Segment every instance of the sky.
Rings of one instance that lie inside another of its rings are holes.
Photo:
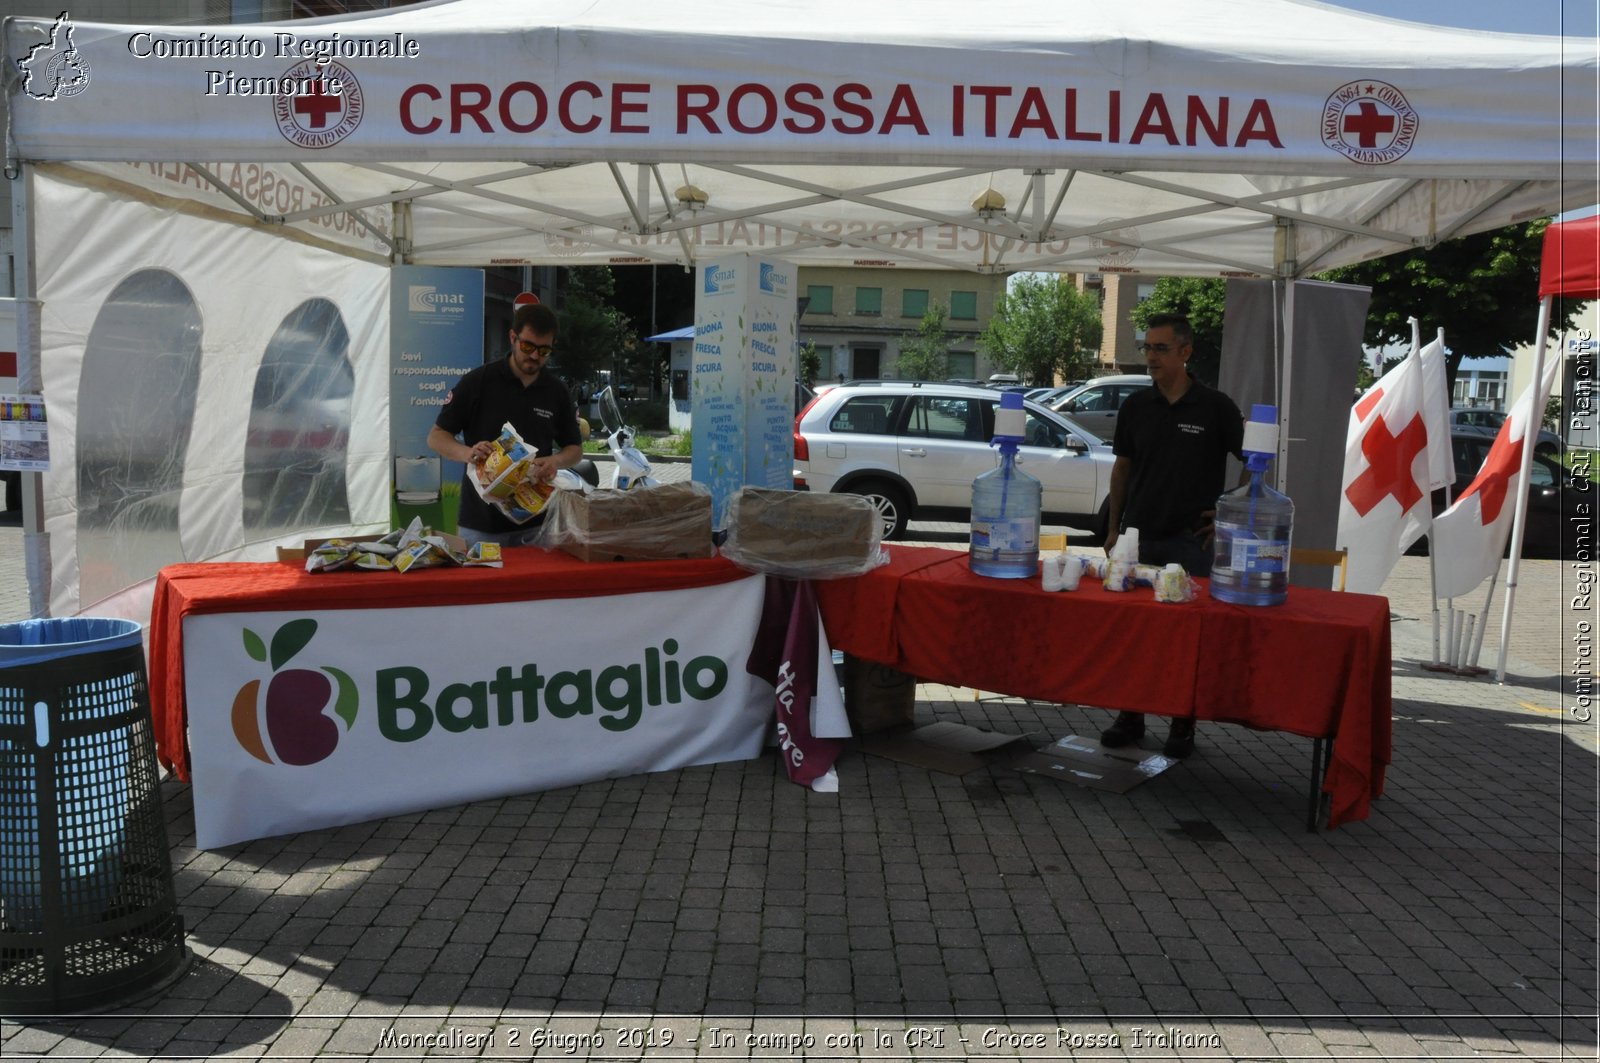
[[[1492,31],[1592,37],[1597,35],[1597,0],[1324,0],[1336,6],[1409,21]]]

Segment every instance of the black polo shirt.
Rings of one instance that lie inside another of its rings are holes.
[[[448,395],[436,419],[436,425],[453,435],[459,434],[467,445],[497,438],[504,423],[510,422],[540,456],[549,456],[569,445],[581,444],[576,409],[567,387],[546,369],[531,384],[524,386],[510,368],[509,359],[504,357],[467,372]],[[463,470],[458,525],[483,533],[501,533],[532,526],[515,524],[481,499],[467,477],[471,473]]]
[[[1133,461],[1119,531],[1138,527],[1142,541],[1171,537],[1193,531],[1203,523],[1202,511],[1213,510],[1225,487],[1227,455],[1241,456],[1244,422],[1237,406],[1230,397],[1191,378],[1189,388],[1176,403],[1169,403],[1156,386],[1140,389],[1126,399],[1119,410],[1113,443],[1114,455]]]

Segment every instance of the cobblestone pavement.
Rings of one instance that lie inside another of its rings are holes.
[[[992,763],[960,776],[846,751],[838,795],[814,794],[785,782],[773,757],[600,782],[200,852],[188,786],[164,783],[178,897],[194,961],[175,983],[107,1014],[6,1020],[0,1050],[6,1060],[114,1058],[801,1058],[1386,1059],[1596,1059],[1596,727],[1561,677],[1587,644],[1574,567],[1544,560],[1523,565],[1507,680],[1424,671],[1432,644],[1426,558],[1404,558],[1386,586],[1394,616],[1394,749],[1387,790],[1367,821],[1316,834],[1304,830],[1307,739],[1204,725],[1194,757],[1124,796],[1060,784]],[[916,721],[948,720],[1042,736],[1097,733],[1106,712],[921,685]],[[0,528],[0,620],[20,619],[20,531]],[[915,525],[918,539],[959,547],[961,525]],[[1497,597],[1483,655],[1492,665],[1499,627]]]

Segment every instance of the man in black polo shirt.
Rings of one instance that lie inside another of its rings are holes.
[[[430,448],[446,459],[464,463],[481,463],[488,457],[504,423],[509,422],[537,453],[532,466],[541,480],[550,480],[558,470],[576,465],[582,458],[581,437],[574,403],[566,386],[543,370],[554,349],[557,326],[555,314],[542,304],[521,305],[514,312],[510,334],[512,346],[507,356],[467,372],[449,394],[427,439]],[[528,541],[538,529],[541,517],[519,526],[482,500],[467,478],[471,471],[464,469],[457,529],[466,542],[490,541],[513,545]]]
[[[1155,315],[1148,321],[1145,340],[1139,347],[1147,358],[1153,385],[1130,396],[1119,409],[1113,443],[1114,460],[1109,497],[1108,554],[1123,530],[1138,528],[1140,562],[1157,566],[1178,562],[1190,575],[1207,576],[1211,572],[1214,507],[1225,486],[1227,456],[1242,456],[1243,418],[1230,397],[1197,381],[1188,373],[1187,364],[1193,352],[1193,330],[1186,318],[1178,315]],[[1136,741],[1144,732],[1144,714],[1123,711],[1101,737],[1104,745],[1116,747]],[[1163,752],[1170,757],[1186,757],[1194,745],[1194,720],[1175,718]]]

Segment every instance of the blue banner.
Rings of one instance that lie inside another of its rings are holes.
[[[395,527],[402,527],[419,515],[424,524],[440,531],[456,531],[462,464],[443,460],[427,447],[427,437],[448,394],[461,375],[484,362],[484,278],[482,270],[446,267],[397,266],[392,270],[390,319],[391,337],[390,432],[391,438],[392,514]]]

